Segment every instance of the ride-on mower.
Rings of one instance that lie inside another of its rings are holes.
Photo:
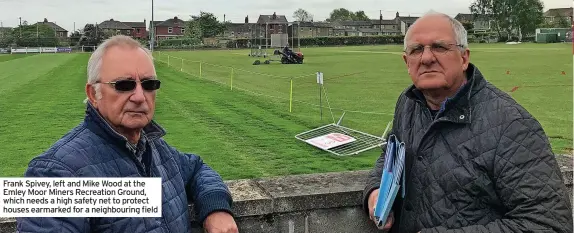
[[[303,64],[304,56],[301,52],[296,52],[292,51],[289,47],[285,47],[282,51],[278,49],[274,51],[273,55],[277,56],[281,59],[277,60],[270,59],[264,61],[264,64],[270,64],[271,61],[280,61],[282,65],[283,64]],[[258,65],[262,63],[258,60],[256,60],[253,64],[254,65]]]

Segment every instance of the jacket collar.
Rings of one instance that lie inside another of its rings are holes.
[[[480,71],[473,63],[469,63],[466,73],[467,82],[461,87],[453,97],[448,98],[441,104],[441,108],[437,114],[437,118],[459,123],[470,123],[472,110],[471,97],[479,91],[486,85],[486,81]],[[422,102],[427,107],[425,98],[419,90],[412,84],[407,90],[405,94],[408,98]]]
[[[84,121],[88,129],[89,129],[103,138],[108,141],[115,143],[119,145],[124,145],[129,148],[135,147],[127,139],[126,137],[120,134],[111,127],[110,125],[97,110],[93,106],[88,100],[87,104],[86,113]],[[148,142],[162,137],[166,134],[165,130],[154,121],[153,120],[141,130],[143,130],[142,137],[145,135],[147,138]]]

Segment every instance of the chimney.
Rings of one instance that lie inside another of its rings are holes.
[[[272,18],[272,19],[276,19],[277,18],[276,13],[277,12],[274,12]]]
[[[111,17],[110,21],[114,21],[113,17],[112,19]]]
[[[226,18],[226,14],[224,14],[224,18],[223,22],[225,22]]]
[[[47,23],[48,22],[47,18],[44,18],[44,21],[42,22]]]
[[[147,22],[145,18],[144,21],[144,26],[148,25],[146,24]]]
[[[177,15],[176,17],[175,15],[174,20],[176,20],[177,22],[178,18]]]
[[[382,9],[380,12],[380,18],[381,24],[383,19],[382,13]]]
[[[396,17],[398,18],[399,16],[400,18],[398,10],[396,13]]]
[[[249,23],[249,19],[247,15],[245,18],[245,23],[248,24]]]

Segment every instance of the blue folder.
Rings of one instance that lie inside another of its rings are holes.
[[[381,227],[385,224],[399,190],[401,179],[402,181],[402,196],[404,199],[405,193],[405,171],[404,167],[405,161],[405,146],[404,142],[399,142],[395,135],[390,135],[387,142],[387,146],[384,159],[384,163],[379,191],[378,199],[374,210],[374,214],[378,226]]]

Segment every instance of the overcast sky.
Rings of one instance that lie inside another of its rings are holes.
[[[302,8],[314,15],[315,21],[326,19],[334,8],[346,8],[353,11],[364,10],[370,18],[378,18],[381,9],[384,19],[392,19],[397,11],[402,15],[418,16],[432,9],[454,16],[458,13],[469,13],[468,7],[473,0],[280,0],[276,1],[270,0],[154,0],[154,20],[158,21],[177,16],[183,19],[189,19],[191,15],[195,15],[202,11],[213,12],[221,21],[226,14],[226,19],[235,22],[243,22],[245,16],[249,15],[250,22],[254,22],[260,14],[272,14],[285,15],[289,21],[293,21],[292,15],[296,9]],[[82,28],[87,23],[101,22],[110,18],[121,21],[142,21],[146,19],[148,23],[151,19],[151,0],[0,0],[0,22],[5,26],[16,27],[19,23],[19,17],[32,24],[45,18],[56,23],[70,32],[74,30],[74,22],[76,29]],[[550,8],[572,7],[573,2],[569,0],[542,0],[546,10]]]

